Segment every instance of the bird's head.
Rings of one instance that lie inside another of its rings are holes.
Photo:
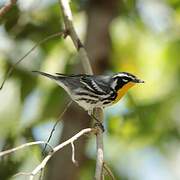
[[[123,89],[127,91],[128,89],[138,83],[144,83],[144,81],[138,78],[134,75],[130,73],[125,72],[121,72],[116,74],[113,76],[113,81],[112,85],[115,90],[117,91],[121,89],[122,91]]]

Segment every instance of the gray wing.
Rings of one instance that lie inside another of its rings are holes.
[[[86,76],[82,77],[80,81],[84,86],[83,89],[87,92],[83,93],[79,93],[79,95],[87,95],[87,93],[88,91],[91,95],[91,97],[97,97],[102,104],[108,104],[113,101],[117,97],[117,93],[111,88],[112,81],[112,77],[110,76],[105,76],[100,75],[96,76]]]
[[[110,83],[111,79],[110,76],[104,76],[99,75],[95,76],[85,76],[81,77],[80,81],[83,85],[84,83],[85,88],[89,89],[89,90],[94,92],[95,93],[99,95],[105,95],[109,94],[112,90],[111,91]]]
[[[94,75],[87,75],[83,74],[75,75],[67,75],[67,76],[62,74],[58,74],[58,76],[56,76],[57,80],[58,80],[66,86],[70,88],[71,91],[84,91],[92,93],[98,95],[106,95],[111,93],[112,91],[111,86],[110,88],[111,78],[110,76]]]

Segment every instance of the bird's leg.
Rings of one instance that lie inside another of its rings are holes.
[[[101,121],[94,116],[92,112],[90,115],[90,116],[96,121],[94,125],[96,128],[96,126],[100,127],[100,128],[102,131],[103,133],[105,131],[104,127]]]

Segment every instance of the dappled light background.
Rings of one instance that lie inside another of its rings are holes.
[[[119,103],[105,109],[105,126],[106,130],[104,135],[105,159],[112,169],[117,179],[130,180],[175,180],[180,178],[180,84],[180,2],[176,0],[124,0],[118,2],[118,11],[109,28],[111,44],[110,64],[106,74],[124,71],[130,72],[145,80],[145,84],[133,87]],[[23,143],[38,140],[47,140],[48,136],[59,113],[63,111],[68,101],[68,95],[54,83],[44,78],[35,76],[30,72],[35,69],[53,73],[57,72],[69,74],[73,72],[73,67],[79,63],[78,55],[70,39],[64,39],[56,37],[38,47],[16,67],[12,75],[7,81],[0,93],[0,150],[8,149]],[[2,82],[6,71],[34,45],[47,36],[58,32],[63,28],[57,1],[39,0],[18,1],[17,6],[13,7],[0,21],[0,82]],[[0,160],[0,179],[9,179],[18,172],[30,172],[40,161],[42,157],[42,146],[24,149]],[[87,28],[87,22],[86,5],[89,1],[76,0],[71,3],[74,16],[74,24],[80,37],[84,41]],[[86,149],[87,163],[80,171],[79,180],[92,179],[94,171],[96,153],[94,138],[87,138],[88,142]],[[56,146],[63,126],[63,121],[57,127],[50,143]],[[0,0],[0,7],[4,4],[6,0]],[[12,179],[25,179],[20,176]],[[75,122],[77,117],[73,117]]]

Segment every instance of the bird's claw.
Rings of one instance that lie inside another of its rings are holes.
[[[105,129],[102,123],[98,122],[97,121],[94,125],[95,129],[97,127],[101,129],[103,133],[105,130]]]

